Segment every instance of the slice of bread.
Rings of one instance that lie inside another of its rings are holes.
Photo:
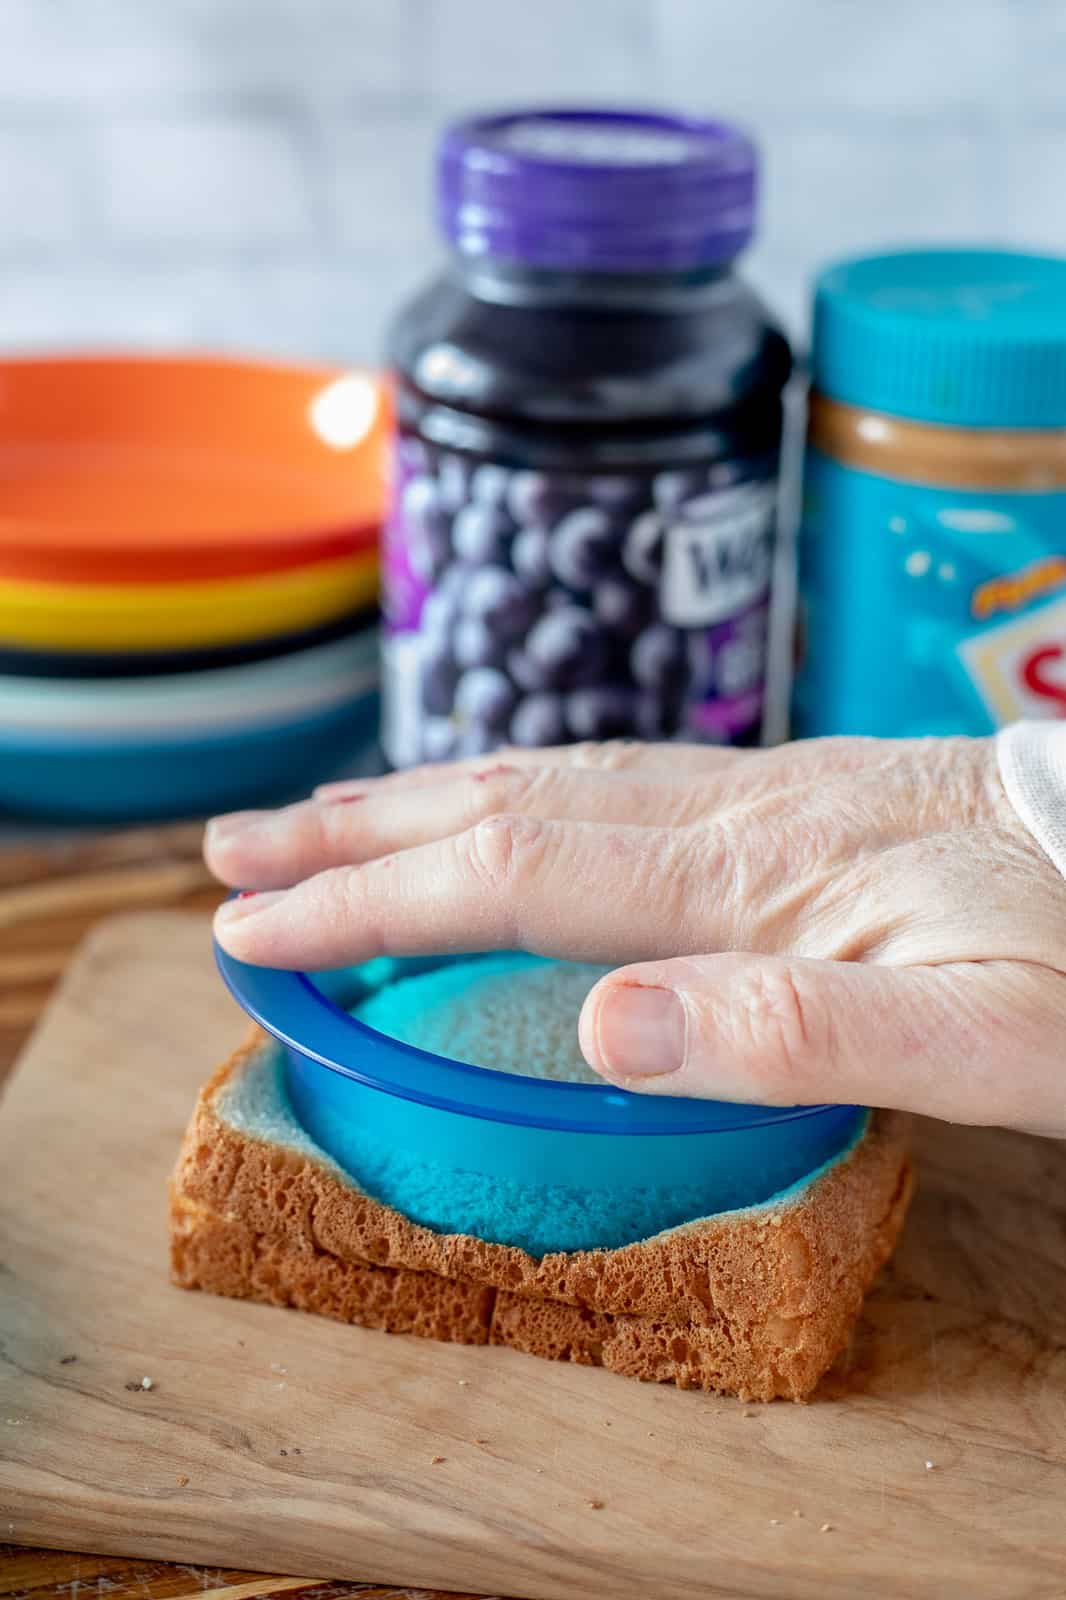
[[[531,1257],[521,1250],[468,1236],[437,1234],[366,1195],[298,1126],[284,1096],[279,1047],[258,1029],[202,1089],[171,1182],[171,1259],[173,1280],[184,1287],[304,1309],[375,1328],[473,1344],[500,1344],[550,1358],[600,1365],[635,1377],[733,1393],[746,1400],[807,1397],[844,1345],[871,1282],[895,1245],[913,1188],[905,1117],[894,1113],[873,1115],[859,1142],[805,1185],[763,1205],[695,1221],[623,1248]]]

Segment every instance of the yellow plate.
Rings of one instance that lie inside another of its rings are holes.
[[[0,644],[58,650],[143,650],[222,645],[310,628],[375,602],[378,592],[378,559],[375,553],[362,558],[347,557],[269,575],[201,582],[144,584],[68,584],[0,579]]]

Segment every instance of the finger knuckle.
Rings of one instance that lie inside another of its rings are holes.
[[[467,781],[467,811],[472,823],[501,815],[520,812],[527,802],[537,777],[536,771],[510,766],[502,762],[493,766],[473,771]]]
[[[758,1087],[760,1099],[788,1105],[801,1096],[813,1070],[831,1053],[830,1019],[825,1007],[794,965],[781,961],[755,964],[744,974],[732,996],[732,1013],[735,1019],[736,1044],[753,1083]]]
[[[351,831],[351,807],[312,805],[303,812],[301,820],[301,844],[308,857],[313,858],[317,856],[327,857],[346,844]]]
[[[747,814],[728,811],[711,819],[703,831],[704,868],[720,887],[728,889],[743,903],[748,900],[752,891],[749,875],[752,854],[750,845],[751,823]]]
[[[581,741],[572,748],[571,758],[575,766],[610,772],[623,770],[634,765],[638,761],[642,747],[637,741],[618,738],[605,741]]]
[[[542,861],[546,829],[540,821],[511,812],[503,812],[485,817],[476,823],[466,834],[466,862],[485,890],[494,895],[505,897],[513,893],[517,885],[527,882]]]

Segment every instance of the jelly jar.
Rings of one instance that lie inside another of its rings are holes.
[[[792,361],[786,340],[733,267],[754,226],[756,161],[750,140],[730,125],[663,114],[572,110],[519,112],[464,121],[447,128],[439,145],[436,188],[439,224],[452,249],[446,270],[401,312],[390,335],[397,419],[391,507],[385,534],[385,753],[393,767],[480,753],[507,742],[529,747],[616,736],[757,743],[762,718],[783,396]]]

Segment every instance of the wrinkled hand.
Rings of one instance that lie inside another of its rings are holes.
[[[746,753],[691,746],[607,744],[515,753],[323,788],[313,800],[276,812],[242,812],[209,825],[206,860],[223,882],[260,891],[219,910],[216,932],[225,948],[245,962],[316,969],[392,954],[518,947],[558,958],[625,964],[594,987],[582,1011],[579,1039],[589,1063],[611,1081],[641,1091],[782,1104],[840,1101],[907,1108],[962,1122],[1012,1125],[1066,1137],[1066,885],[1014,813],[1001,789],[991,741],[836,739]]]

